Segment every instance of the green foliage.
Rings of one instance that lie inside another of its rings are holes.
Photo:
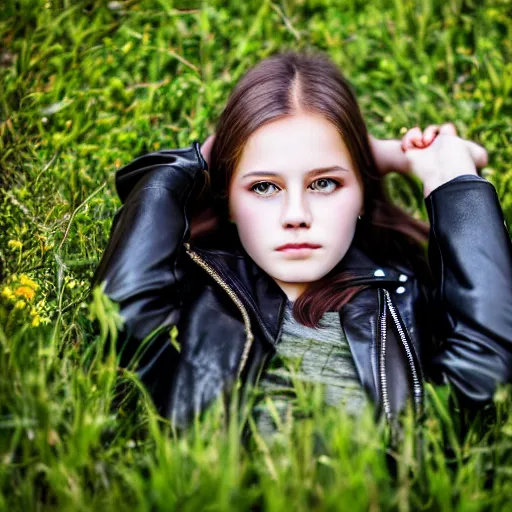
[[[118,368],[114,342],[120,319],[115,308],[99,290],[89,291],[90,279],[108,238],[113,215],[119,204],[113,182],[114,170],[142,153],[164,147],[177,148],[213,133],[215,123],[235,82],[256,62],[278,50],[314,48],[328,52],[353,84],[370,131],[377,137],[399,138],[407,128],[454,120],[461,135],[481,143],[489,152],[490,164],[482,174],[496,186],[508,225],[512,224],[511,114],[512,100],[512,27],[507,0],[421,0],[336,1],[332,0],[231,1],[209,0],[126,0],[121,2],[52,0],[5,0],[0,7],[0,257],[3,262],[0,295],[0,507],[4,510],[176,510],[312,509],[502,510],[511,494],[512,432],[511,399],[508,388],[498,391],[493,407],[470,419],[459,413],[448,389],[428,387],[428,405],[425,423],[415,427],[410,412],[404,419],[404,442],[395,450],[386,447],[386,427],[373,421],[370,409],[357,420],[334,408],[323,408],[320,388],[300,389],[310,414],[305,420],[283,422],[272,442],[259,436],[248,411],[245,426],[227,420],[223,401],[214,404],[187,432],[177,432],[158,415],[134,371]],[[422,194],[400,175],[387,176],[391,197],[418,217],[426,218]],[[239,441],[244,428],[252,432],[245,444]],[[418,437],[423,439],[422,454],[417,451]],[[174,330],[169,341],[179,348]]]

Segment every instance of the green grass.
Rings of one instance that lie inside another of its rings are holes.
[[[115,307],[100,294],[88,301],[88,283],[106,245],[113,214],[120,204],[114,189],[114,170],[144,152],[164,147],[177,148],[213,133],[215,122],[234,84],[247,69],[276,50],[314,48],[327,51],[354,85],[370,131],[377,137],[399,137],[407,128],[452,120],[462,136],[484,144],[491,160],[482,174],[496,186],[508,225],[512,224],[511,112],[512,102],[512,25],[508,0],[485,1],[313,0],[180,1],[152,0],[123,2],[6,0],[0,6],[0,170],[1,174],[0,251],[3,264],[0,301],[0,510],[244,510],[263,506],[271,510],[504,510],[512,491],[512,398],[506,388],[497,393],[494,409],[463,433],[445,388],[428,388],[427,419],[419,430],[424,438],[423,464],[419,466],[410,414],[405,419],[405,439],[397,451],[386,449],[386,428],[372,422],[370,410],[358,421],[345,417],[342,410],[322,408],[321,388],[306,388],[303,400],[311,418],[284,423],[274,444],[254,436],[247,445],[240,444],[238,424],[225,425],[222,404],[217,402],[188,432],[178,435],[155,411],[134,373],[117,368],[108,334],[116,331]],[[385,178],[394,199],[418,217],[426,218],[422,194],[402,178],[393,174]],[[387,469],[396,464],[396,477]]]

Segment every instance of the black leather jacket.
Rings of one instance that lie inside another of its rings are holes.
[[[240,376],[243,389],[256,383],[270,360],[281,333],[286,296],[276,283],[251,260],[240,245],[227,249],[198,247],[188,244],[189,228],[185,207],[196,179],[208,169],[197,140],[188,148],[165,150],[139,157],[116,173],[116,188],[123,205],[115,215],[109,241],[91,284],[105,283],[105,293],[119,305],[124,322],[120,335],[121,365],[125,365],[145,338],[146,351],[135,368],[158,408],[177,428],[188,426],[195,413],[202,413],[215,398],[229,391]],[[361,384],[375,404],[377,415],[383,413],[389,418],[402,409],[408,397],[421,410],[424,379],[450,384],[466,406],[476,407],[491,401],[498,382],[512,381],[512,245],[494,185],[479,176],[462,175],[436,188],[425,200],[430,222],[428,258],[436,286],[426,287],[406,267],[376,265],[366,254],[352,246],[343,259],[346,268],[357,272],[353,283],[370,285],[340,311],[340,321],[350,347]],[[170,327],[177,326],[177,343],[171,343]]]

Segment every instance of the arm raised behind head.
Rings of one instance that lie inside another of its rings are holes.
[[[141,156],[116,172],[116,188],[123,205],[115,215],[107,245],[92,280],[91,289],[97,285],[104,285],[104,292],[110,299],[119,304],[123,324],[118,336],[118,347],[122,347],[121,365],[127,365],[145,337],[156,330],[161,333],[153,339],[138,364],[137,371],[144,382],[146,378],[156,379],[161,372],[155,371],[155,365],[167,367],[163,375],[168,376],[173,363],[171,351],[175,350],[169,340],[168,328],[176,324],[180,309],[180,281],[182,277],[176,266],[177,257],[189,235],[189,226],[185,211],[186,204],[196,182],[208,167],[200,151],[199,142],[194,141],[190,148],[164,150]],[[146,382],[151,389],[159,385],[155,382]]]
[[[428,250],[429,262],[434,280],[434,287],[423,290],[432,311],[430,322],[439,343],[430,360],[431,377],[438,382],[449,382],[464,405],[475,411],[492,400],[499,383],[512,383],[512,245],[495,188],[491,183],[481,177],[467,174],[453,178],[436,188],[425,198],[426,206],[431,225]]]

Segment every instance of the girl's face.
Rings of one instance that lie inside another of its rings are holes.
[[[255,263],[274,279],[290,300],[294,300],[307,288],[308,284],[317,281],[333,269],[345,255],[354,237],[358,216],[363,214],[363,184],[354,167],[347,148],[334,125],[320,115],[300,113],[265,124],[248,139],[229,187],[229,216],[236,224],[241,244]],[[320,245],[317,249],[287,251],[278,249],[281,245],[306,243]]]

